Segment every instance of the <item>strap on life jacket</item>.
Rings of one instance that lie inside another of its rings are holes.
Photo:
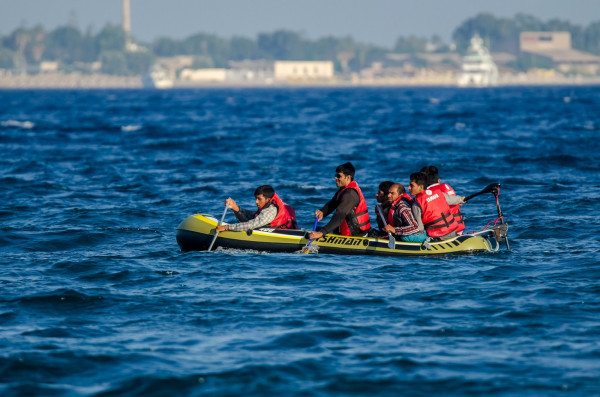
[[[427,229],[437,229],[445,227],[449,227],[451,224],[451,222],[449,223],[447,218],[453,218],[453,215],[448,213],[442,213],[440,217],[432,221],[425,224],[424,223],[424,228]],[[443,224],[435,225],[437,226],[431,226],[437,224],[441,221],[443,221]]]

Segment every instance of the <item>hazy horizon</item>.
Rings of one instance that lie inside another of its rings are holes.
[[[255,0],[251,2],[240,0],[200,1],[172,0],[168,2],[157,0],[130,0],[132,35],[139,41],[150,42],[157,37],[164,36],[179,39],[198,32],[210,33],[225,37],[239,36],[254,37],[259,33],[284,29],[299,32],[311,40],[326,36],[351,36],[357,41],[391,48],[399,36],[409,36],[430,37],[438,34],[444,42],[450,43],[453,30],[467,19],[485,11],[499,17],[513,17],[518,13],[524,13],[545,21],[552,19],[562,19],[578,25],[587,26],[590,22],[600,21],[600,0],[528,0],[482,1],[466,0],[417,2],[406,0],[374,0],[370,2],[355,0],[306,0],[301,3],[294,3],[283,0]],[[7,35],[19,26],[32,27],[39,24],[49,29],[75,21],[80,29],[85,30],[91,27],[95,32],[108,23],[122,25],[122,0],[54,0],[50,2],[43,0],[0,0],[0,35]]]

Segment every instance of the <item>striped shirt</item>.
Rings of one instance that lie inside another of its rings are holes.
[[[277,206],[269,204],[254,218],[255,211],[246,210],[240,207],[239,211],[234,213],[237,219],[240,223],[229,225],[229,230],[234,231],[244,231],[252,229],[256,229],[262,227],[269,227],[271,222],[274,220],[277,215]]]
[[[406,236],[416,234],[420,232],[418,224],[411,210],[411,207],[408,206],[405,201],[401,199],[398,204],[393,213],[394,226],[395,230],[393,234],[396,236]]]

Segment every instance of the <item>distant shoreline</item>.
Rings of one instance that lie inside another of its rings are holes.
[[[237,88],[254,88],[329,87],[335,88],[352,87],[457,87],[456,78],[446,77],[416,78],[376,79],[362,79],[344,80],[340,78],[324,81],[285,81],[264,83],[255,81],[215,82],[189,82],[175,81],[173,87],[166,89]],[[0,90],[13,89],[141,89],[145,88],[141,76],[117,76],[96,74],[92,75],[74,74],[57,74],[23,75],[0,75]],[[524,86],[577,86],[600,85],[600,77],[582,77],[578,76],[568,77],[548,77],[530,76],[524,75],[517,75],[501,76],[495,87]],[[465,88],[479,88],[477,87],[461,87]]]

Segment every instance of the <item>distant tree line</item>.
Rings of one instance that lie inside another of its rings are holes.
[[[487,13],[482,13],[463,22],[453,33],[452,37],[460,52],[468,47],[470,39],[474,33],[478,33],[481,37],[485,39],[492,52],[505,52],[518,55],[519,49],[519,34],[524,31],[566,31],[571,33],[572,48],[582,51],[600,55],[600,21],[594,22],[585,27],[573,24],[565,20],[553,19],[545,22],[532,16],[520,13],[511,18],[499,18]]]
[[[224,38],[211,34],[199,33],[180,40],[164,37],[157,38],[151,43],[139,45],[136,51],[128,51],[126,36],[121,27],[109,24],[95,34],[90,30],[83,32],[73,25],[61,26],[49,32],[39,25],[33,28],[19,28],[8,35],[0,38],[0,68],[25,70],[44,61],[58,61],[62,71],[74,70],[92,72],[90,65],[98,61],[101,65],[101,71],[108,74],[129,75],[143,74],[150,68],[156,57],[167,57],[179,55],[191,55],[195,57],[195,67],[229,67],[229,61],[254,60],[332,60],[339,69],[358,71],[376,61],[381,61],[389,52],[416,54],[426,52],[448,52],[451,48],[436,35],[430,38],[411,36],[398,38],[393,49],[357,42],[351,37],[327,37],[311,40],[296,32],[284,30],[258,34],[256,39],[241,37]],[[455,29],[452,38],[459,54],[465,51],[473,34],[478,33],[490,47],[492,52],[506,52],[518,55],[519,35],[521,31],[567,31],[571,33],[573,48],[600,55],[600,20],[584,27],[562,20],[554,19],[544,22],[530,15],[518,14],[511,18],[499,18],[489,14],[483,13],[468,19]],[[516,66],[526,68],[527,62],[517,62]]]

